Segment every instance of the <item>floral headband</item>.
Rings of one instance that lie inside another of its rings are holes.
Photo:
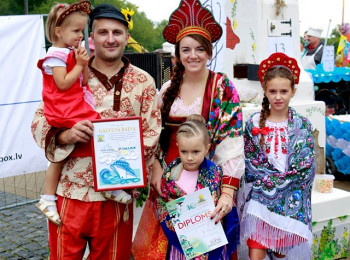
[[[70,14],[77,11],[81,11],[88,15],[90,14],[91,10],[91,2],[87,0],[83,0],[75,3],[73,3],[66,9],[61,13],[56,22],[56,26],[60,26],[66,17]]]
[[[264,80],[265,74],[271,69],[275,67],[283,67],[289,70],[293,75],[295,84],[299,84],[300,69],[295,59],[288,56],[283,53],[277,53],[274,53],[260,63],[259,69],[258,72],[258,76],[261,83],[262,84]]]
[[[174,44],[179,41],[186,36],[192,34],[198,34],[203,36],[212,42],[216,41],[221,37],[222,33],[222,29],[220,25],[216,22],[212,13],[207,9],[202,6],[199,0],[181,0],[179,7],[171,14],[168,25],[164,28],[163,34],[164,38],[170,43]]]

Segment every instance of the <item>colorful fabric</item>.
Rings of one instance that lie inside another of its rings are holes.
[[[53,260],[63,259],[68,260],[83,259],[87,241],[86,238],[89,238],[89,259],[111,259],[130,260],[131,243],[127,241],[131,241],[133,222],[132,217],[126,222],[123,221],[123,213],[126,206],[112,201],[86,202],[65,198],[58,196],[57,205],[58,211],[63,224],[59,227],[49,221],[49,241],[50,259]],[[129,206],[129,214],[132,214],[133,210],[132,203]]]
[[[239,97],[237,92],[232,82],[228,78],[225,74],[218,73],[216,79],[216,83],[214,80],[214,89],[213,89],[208,123],[207,124],[208,129],[212,142],[209,152],[209,158],[211,159],[214,155],[216,147],[227,137],[238,137],[242,135],[242,111],[239,102]]]
[[[176,158],[169,166],[164,173],[161,182],[161,187],[163,195],[162,197],[158,196],[157,201],[157,208],[160,219],[161,225],[168,240],[171,245],[176,247],[178,251],[182,252],[182,249],[177,237],[165,204],[171,199],[175,199],[187,195],[176,183],[174,177],[174,171],[178,171],[181,172],[183,168],[180,158]],[[220,187],[223,174],[221,168],[216,166],[213,162],[205,158],[200,167],[197,181],[196,190],[199,190],[208,187],[211,193],[215,205],[217,204],[221,191]],[[211,251],[197,259],[228,259],[232,253],[236,248],[238,243],[239,225],[236,209],[234,208],[224,219],[224,222],[230,224],[229,226],[225,226],[225,232],[228,238],[229,243],[227,247],[226,256],[222,255],[224,247]]]
[[[247,121],[245,129],[245,149],[246,163],[245,190],[241,188],[240,197],[244,191],[245,196],[243,205],[239,205],[241,212],[241,217],[242,237],[245,239],[252,239],[271,249],[285,254],[292,248],[298,245],[298,249],[292,255],[297,258],[298,255],[310,255],[310,247],[312,243],[311,218],[311,190],[315,172],[315,152],[313,135],[311,123],[307,119],[296,113],[294,109],[289,108],[288,127],[288,133],[289,143],[287,149],[287,163],[285,172],[278,171],[270,162],[260,146],[259,137],[252,135],[252,128],[258,126],[253,124],[253,117],[259,117],[259,113],[254,115]]]
[[[96,119],[100,118],[99,113],[94,110],[94,99],[89,86],[82,86],[82,74],[74,83],[70,88],[64,91],[60,90],[55,83],[53,76],[45,73],[43,66],[45,60],[52,57],[55,58],[60,59],[66,63],[67,74],[75,67],[76,63],[73,51],[70,51],[68,55],[62,51],[55,47],[56,50],[47,54],[45,58],[39,60],[37,66],[42,71],[43,77],[43,87],[42,94],[44,105],[44,114],[50,125],[59,128],[70,128],[79,121],[87,119]]]
[[[154,260],[162,260],[166,259],[167,252],[168,246],[168,241],[156,216],[154,213],[154,209],[151,205],[151,200],[147,200],[145,204],[137,230],[135,234],[135,238],[132,245],[132,254],[135,260],[143,260],[147,259]]]

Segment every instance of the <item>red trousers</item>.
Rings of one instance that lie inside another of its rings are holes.
[[[49,247],[51,260],[59,260],[82,259],[85,251],[86,246],[88,243],[90,252],[89,259],[94,260],[102,259],[106,260],[110,259],[129,260],[131,251],[132,237],[133,219],[132,204],[128,204],[129,210],[129,220],[123,223],[123,213],[126,205],[110,201],[84,202],[79,200],[64,198],[58,195],[57,205],[58,211],[63,224],[59,227],[49,221]]]

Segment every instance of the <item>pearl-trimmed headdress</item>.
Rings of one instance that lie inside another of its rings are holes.
[[[274,53],[260,63],[259,69],[258,72],[258,76],[261,83],[262,84],[264,80],[265,75],[267,71],[275,67],[281,66],[287,68],[293,75],[295,84],[299,84],[300,69],[295,59],[288,56],[283,53],[277,53]]]
[[[212,13],[207,9],[202,6],[199,0],[181,0],[179,7],[171,14],[168,25],[164,28],[163,34],[164,38],[170,43],[174,44],[179,41],[186,36],[192,34],[198,34],[203,36],[212,42],[216,41],[221,37],[222,33],[222,29],[220,25],[216,22]]]

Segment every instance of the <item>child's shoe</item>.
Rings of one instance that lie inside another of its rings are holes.
[[[57,211],[56,202],[55,203],[56,197],[53,195],[42,195],[40,200],[36,205],[37,208],[41,210],[50,221],[59,226],[62,223],[58,213]]]
[[[102,192],[100,193],[106,198],[110,200],[124,204],[130,204],[132,201],[132,196],[124,191],[122,190],[112,190],[114,191]]]

